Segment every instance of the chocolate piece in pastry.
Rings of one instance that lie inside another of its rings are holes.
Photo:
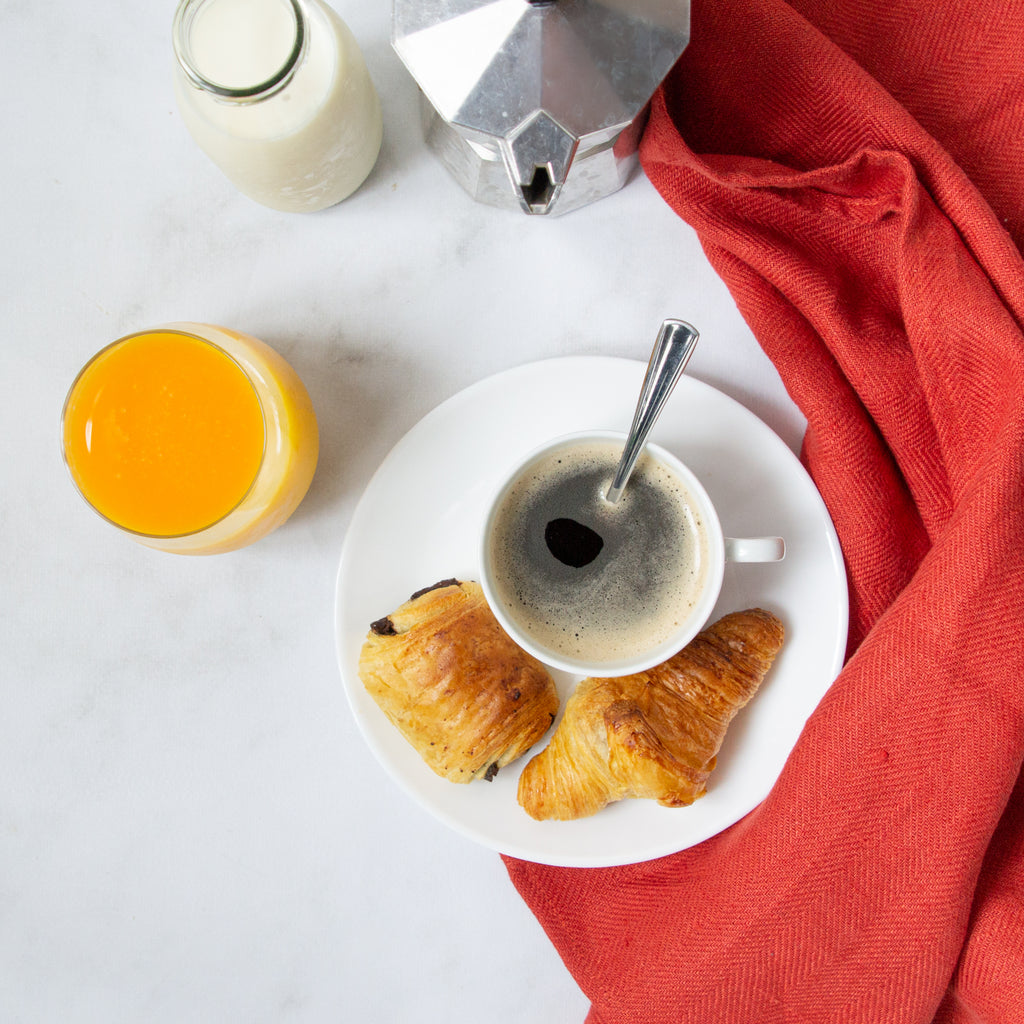
[[[730,721],[755,693],[781,647],[784,635],[782,623],[770,612],[756,609],[728,614],[700,633],[687,647],[667,661],[647,671],[620,678],[591,678],[583,680],[567,703],[565,713],[547,748],[532,758],[521,773],[517,795],[520,803],[533,818],[566,820],[590,816],[614,801],[632,797],[656,799],[665,806],[685,806],[702,796]]]
[[[558,712],[559,700],[553,679],[541,663],[518,647],[506,634],[493,615],[478,583],[450,580],[418,592],[388,616],[374,622],[361,651],[358,673],[370,695],[435,773],[456,783],[493,777],[497,770],[521,756],[545,734]]]

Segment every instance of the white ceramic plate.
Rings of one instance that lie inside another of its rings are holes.
[[[568,357],[528,364],[480,381],[438,406],[405,435],[381,464],[358,504],[344,542],[336,589],[336,641],[340,670],[351,708],[369,747],[394,779],[422,806],[458,832],[497,851],[536,862],[585,868],[643,861],[684,849],[717,834],[754,808],[772,788],[804,725],[841,668],[847,639],[848,597],[844,564],[834,527],[813,482],[784,442],[745,407],[693,377],[683,377],[649,438],[675,453],[702,478],[729,536],[783,535],[788,547],[784,562],[771,564],[730,564],[713,617],[757,605],[779,614],[788,632],[785,645],[757,695],[731,724],[705,796],[688,808],[668,809],[652,801],[629,800],[614,804],[590,818],[571,822],[536,822],[516,803],[517,776],[530,755],[503,769],[493,781],[456,785],[434,775],[366,693],[357,674],[358,656],[370,623],[393,610],[416,590],[445,578],[479,579],[475,552],[486,504],[504,472],[540,442],[557,435],[590,428],[627,429],[646,366],[638,361],[601,357]],[[564,702],[579,677],[553,672]]]

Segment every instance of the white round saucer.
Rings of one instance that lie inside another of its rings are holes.
[[[341,674],[352,711],[371,750],[400,786],[428,811],[460,833],[499,852],[536,862],[577,867],[609,866],[651,859],[692,846],[723,830],[758,805],[774,784],[804,725],[842,666],[848,629],[848,593],[841,548],[823,501],[796,456],[763,422],[736,401],[692,377],[682,377],[650,438],[681,458],[703,480],[729,536],[781,535],[787,543],[785,561],[766,564],[730,564],[712,620],[728,612],[759,605],[777,614],[786,626],[786,643],[757,695],[731,724],[704,797],[688,808],[668,809],[651,801],[629,800],[614,804],[592,817],[572,822],[534,822],[516,802],[518,774],[530,755],[503,769],[493,781],[457,785],[435,776],[367,694],[357,674],[358,655],[371,622],[389,613],[418,589],[445,578],[480,579],[475,554],[486,503],[506,469],[547,438],[586,429],[627,429],[646,366],[636,361],[604,357],[565,357],[524,365],[480,381],[437,406],[398,442],[373,476],[357,506],[344,542],[336,585],[336,646]],[[564,703],[579,677],[552,671]]]

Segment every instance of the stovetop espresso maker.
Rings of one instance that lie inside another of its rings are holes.
[[[690,0],[394,0],[392,45],[420,87],[427,143],[457,180],[477,201],[534,214],[562,214],[615,192],[628,181],[637,164],[637,148],[651,96],[686,47],[689,37]]]

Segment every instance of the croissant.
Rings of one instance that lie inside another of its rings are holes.
[[[518,801],[536,819],[574,819],[592,815],[611,802],[631,797],[651,798],[671,807],[685,806],[702,796],[730,721],[756,692],[782,645],[785,632],[779,619],[765,610],[754,609],[728,614],[700,633],[685,649],[655,668],[626,677],[585,679],[578,685],[548,746],[527,763],[519,778]]]
[[[492,779],[499,769],[522,755],[544,735],[557,715],[559,700],[553,679],[541,663],[519,648],[502,629],[489,608],[478,583],[447,580],[415,594],[391,614],[373,623],[361,651],[358,672],[368,693],[435,773],[454,782],[469,782],[478,778]]]

